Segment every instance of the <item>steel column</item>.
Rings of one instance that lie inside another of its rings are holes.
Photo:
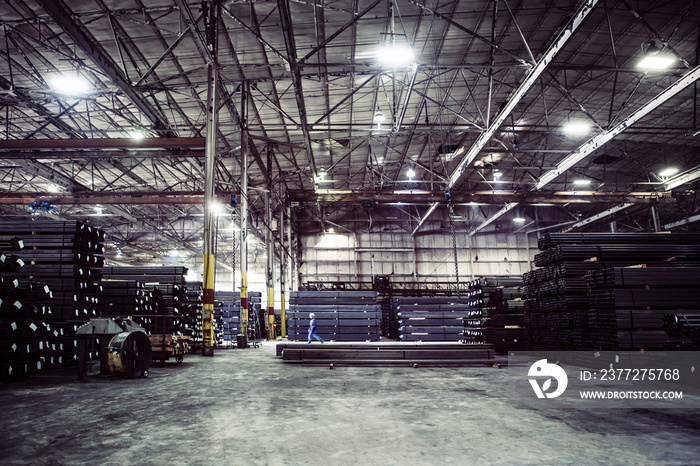
[[[202,316],[203,356],[214,356],[214,293],[215,271],[215,241],[216,231],[214,205],[216,201],[214,194],[214,172],[216,160],[216,140],[218,124],[218,72],[213,64],[208,64],[206,119],[205,172],[204,223],[203,282],[203,305]]]
[[[241,322],[240,327],[243,338],[247,340],[248,336],[248,322],[249,318],[248,313],[248,279],[247,275],[248,263],[247,232],[248,228],[248,139],[247,131],[243,130],[241,140],[241,179],[240,183],[241,189],[240,216],[240,262],[241,284],[240,298],[241,306]]]
[[[274,320],[275,316],[274,307],[274,246],[272,235],[272,210],[271,205],[272,191],[265,192],[266,221],[267,225],[265,233],[265,243],[267,252],[266,269],[267,295],[267,320],[268,340],[274,340],[275,336]]]
[[[280,252],[280,297],[281,321],[280,336],[284,338],[287,334],[286,323],[286,289],[287,283],[286,279],[287,271],[287,260],[285,242],[284,236],[285,232],[285,210],[284,206],[281,206],[279,214],[279,222],[278,231],[281,245]]]

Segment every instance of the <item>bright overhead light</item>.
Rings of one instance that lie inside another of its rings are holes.
[[[494,169],[494,173],[493,174],[494,178],[499,178],[504,174],[498,169]]]
[[[659,175],[662,178],[668,178],[678,173],[679,169],[674,167],[669,167],[660,172]]]
[[[664,70],[668,68],[676,61],[673,57],[660,55],[655,56],[647,56],[642,59],[636,66],[641,69],[650,71],[659,70]]]
[[[386,66],[393,67],[407,66],[415,62],[412,50],[408,45],[402,44],[386,44],[379,52],[378,56],[380,63]]]
[[[57,193],[59,192],[59,188],[57,185],[53,184],[48,187],[48,191],[52,193]]]
[[[85,78],[78,74],[74,74],[72,75],[58,75],[51,79],[49,83],[52,89],[56,93],[71,96],[80,96],[86,94],[91,90],[92,86]]]
[[[135,140],[141,140],[145,138],[146,137],[146,133],[142,130],[141,129],[132,130],[129,134],[130,137]]]
[[[588,134],[590,130],[590,126],[588,124],[580,122],[571,122],[566,124],[562,127],[562,131],[566,134],[574,136],[582,136]]]
[[[378,109],[375,114],[374,117],[374,121],[378,123],[384,122],[386,119],[386,118],[382,112]]]
[[[408,168],[410,169],[407,172],[407,177],[411,179],[415,177],[416,173],[412,168]]]
[[[638,62],[637,67],[641,69],[649,71],[664,70],[670,67],[676,60],[675,58],[667,54],[663,54],[653,40],[648,43],[644,57]]]
[[[591,181],[592,180],[586,179],[577,179],[573,182],[575,186],[586,186],[590,185]]]
[[[526,219],[520,216],[517,216],[513,218],[513,222],[518,223],[523,223],[527,220]]]
[[[336,233],[335,232],[334,228],[328,228],[327,233],[334,234],[332,233]]]

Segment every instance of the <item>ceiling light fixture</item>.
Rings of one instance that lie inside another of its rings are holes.
[[[562,127],[562,130],[565,134],[573,136],[582,136],[588,134],[590,130],[590,126],[588,124],[581,122],[569,122]]]
[[[584,179],[577,179],[572,183],[576,186],[586,186],[590,185],[591,181],[592,180]]]
[[[412,168],[409,168],[408,172],[407,170],[407,175],[410,180],[411,180],[415,177],[416,173]]]
[[[378,56],[379,61],[382,65],[394,68],[411,65],[415,62],[414,56],[412,50],[408,45],[392,43],[386,45],[379,51]]]
[[[379,108],[377,110],[374,116],[374,121],[378,123],[381,123],[385,121],[387,119],[386,118]]]
[[[81,96],[89,92],[93,86],[82,76],[76,73],[77,74],[63,74],[55,76],[49,83],[51,88],[55,93],[70,96]]]
[[[636,66],[639,68],[648,71],[653,71],[664,70],[668,68],[676,61],[675,58],[667,54],[663,54],[653,40],[649,42],[643,57]]]
[[[669,167],[659,172],[659,176],[663,179],[666,179],[674,175],[679,172],[679,169],[674,167]]]
[[[498,168],[494,169],[494,173],[493,174],[494,178],[500,178],[503,174]]]
[[[141,129],[134,129],[136,130],[132,130],[129,134],[132,139],[137,140],[142,140],[146,137],[146,133]]]

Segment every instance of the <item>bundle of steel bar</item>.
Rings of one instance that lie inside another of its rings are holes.
[[[148,289],[143,283],[136,281],[108,280],[104,280],[101,285],[103,289],[101,302],[97,307],[100,316],[110,317],[117,316],[131,317],[134,322],[140,325],[148,331],[152,331],[154,324],[153,319],[147,315],[157,314],[158,311],[153,298],[154,293],[152,289]]]
[[[173,266],[169,267],[153,266],[116,266],[112,267],[103,267],[102,271],[104,279],[127,280],[131,280],[140,281],[146,284],[161,284],[182,285],[186,284],[185,276],[188,272],[187,268],[183,266]]]
[[[19,278],[15,275],[10,276],[0,275],[0,381],[5,382],[20,379],[47,369],[61,366],[56,363],[58,357],[63,357],[66,353],[67,345],[62,335],[54,335],[51,331],[52,308],[49,304],[53,299],[51,289],[46,283],[24,278]]]
[[[657,337],[646,339],[629,331],[648,331],[657,336],[661,322],[656,320],[663,311],[647,314],[630,314],[630,310],[661,310],[691,305],[694,294],[685,288],[700,282],[693,268],[700,265],[700,248],[697,242],[700,235],[612,234],[594,234],[551,234],[538,243],[543,252],[536,256],[535,264],[543,267],[523,274],[527,299],[525,306],[527,318],[528,338],[533,344],[531,349],[630,349],[618,344],[617,336],[623,336],[622,344],[652,344],[655,349],[661,346]]]
[[[588,283],[591,309],[590,316],[591,335],[593,343],[604,349],[662,349],[668,337],[658,338],[664,327],[664,317],[671,309],[700,309],[700,298],[697,294],[697,285],[700,281],[700,267],[664,267],[660,268],[614,268],[592,271],[584,275]]]
[[[432,343],[418,342],[366,342],[364,343],[329,343],[322,345],[309,345],[305,343],[278,343],[277,348],[277,356],[281,356],[284,362],[291,363],[314,365],[353,366],[392,366],[401,365],[417,367],[428,366],[484,366],[506,361],[495,360],[493,351],[490,345],[464,345],[459,343],[441,342]]]
[[[185,336],[191,337],[191,345],[194,350],[200,350],[203,344],[202,333],[202,300],[203,294],[201,282],[191,282],[186,284],[186,292],[187,300],[182,307],[182,318],[181,333]]]
[[[469,318],[477,319],[485,316],[482,299],[463,296],[443,296],[427,297],[410,297],[396,298],[392,300],[397,313],[399,329],[399,340],[404,341],[445,341],[458,342],[464,339],[464,319]]]
[[[478,285],[485,300],[485,308],[488,314],[488,319],[483,323],[484,329],[485,342],[493,344],[496,354],[506,354],[510,351],[527,350],[527,344],[525,324],[524,303],[525,292],[522,277],[517,277],[521,280],[503,280],[504,285],[498,287]],[[506,283],[513,283],[509,287]],[[467,321],[464,326],[467,327]]]
[[[15,237],[0,235],[0,251],[18,251],[24,248],[24,244],[21,238],[15,236]]]
[[[151,314],[175,317],[183,316],[184,304],[188,301],[185,276],[189,270],[185,267],[181,266],[162,267],[158,266],[144,266],[140,267],[126,266],[102,267],[102,272],[104,280],[113,280],[139,282],[144,284],[151,289],[149,308]],[[167,334],[182,334],[183,319],[179,318],[167,319]],[[146,323],[146,330],[150,331],[150,325],[155,323]]]
[[[77,359],[78,345],[73,332],[77,326],[96,316],[101,294],[100,275],[97,269],[103,265],[104,232],[81,222],[71,221],[38,221],[34,222],[0,222],[0,241],[19,239],[23,248],[13,252],[13,256],[1,258],[3,273],[11,273],[25,294],[23,299],[34,301],[23,308],[32,310],[31,317],[27,315],[31,328],[44,328],[49,338],[44,345],[46,354],[42,355],[42,367],[61,367],[68,364],[74,364]],[[21,300],[15,300],[13,305],[20,304]],[[34,280],[40,281],[42,286],[36,285]]]
[[[644,245],[654,244],[659,246],[679,244],[684,245],[696,245],[700,244],[700,234],[694,233],[665,233],[661,234],[655,233],[546,233],[538,239],[538,249],[545,250],[557,245],[585,244],[600,245],[609,245],[613,244],[626,245],[633,245],[637,244]]]
[[[290,310],[287,322],[288,340],[306,340],[310,322],[310,313],[315,314],[318,335],[325,340],[334,341],[378,341],[380,334],[380,307],[377,303],[377,292],[371,291],[299,291],[290,293]]]
[[[0,271],[5,272],[17,272],[20,268],[24,266],[24,263],[19,256],[13,255],[7,255],[0,251]]]
[[[561,244],[535,255],[535,266],[546,266],[561,261],[589,260],[606,261],[617,261],[622,260],[637,261],[642,257],[647,261],[658,261],[670,259],[700,261],[700,246],[693,244],[675,245],[677,244],[659,246],[655,244],[643,244],[625,245],[621,244],[607,245],[595,245],[591,244],[583,245],[575,244],[571,245]]]
[[[104,242],[105,235],[103,230],[90,226],[79,221],[2,221],[2,235],[16,235],[24,240],[27,236],[38,235],[58,235],[79,236],[91,239],[98,242]]]
[[[700,349],[700,312],[678,312],[665,314],[663,318],[663,328],[669,338],[665,343],[665,349],[684,350],[696,350]]]
[[[215,330],[219,330],[217,341],[218,344],[225,347],[232,347],[236,345],[237,341],[237,337],[240,333],[240,293],[229,291],[217,291],[215,294],[214,309],[217,326]]]
[[[24,238],[4,236],[0,235],[0,250],[3,242],[11,241],[17,241],[19,248],[13,250],[27,249],[40,250],[46,249],[57,250],[68,250],[81,251],[100,255],[104,253],[104,244],[91,238],[76,236],[67,236],[61,234],[59,235],[23,236]]]

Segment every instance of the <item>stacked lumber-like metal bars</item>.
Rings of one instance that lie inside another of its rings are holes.
[[[214,304],[215,318],[217,324],[215,330],[215,334],[217,338],[217,344],[227,347],[234,346],[237,341],[237,337],[240,332],[240,317],[241,313],[240,302],[240,293],[228,291],[216,291]]]
[[[624,305],[630,299],[640,298],[646,293],[647,305],[653,305],[652,301],[658,302],[659,292],[619,290],[613,293],[596,293],[595,309],[591,311],[591,297],[585,275],[603,269],[628,267],[642,264],[647,267],[690,267],[700,265],[700,234],[673,234],[567,233],[563,234],[546,234],[537,242],[542,252],[535,256],[535,265],[542,268],[524,274],[523,278],[527,299],[525,305],[530,349],[540,349],[641,348],[641,344],[648,348],[657,348],[660,334],[653,337],[650,329],[643,336],[631,333],[629,327],[621,327],[628,331],[613,335],[608,329],[602,335],[597,329],[611,326],[611,309],[623,309],[617,304]],[[679,295],[676,305],[680,305],[690,296],[686,293],[684,297]],[[623,319],[620,312],[621,325],[633,325]],[[641,313],[637,313],[635,324],[640,322]],[[601,313],[597,310],[602,306],[606,311]],[[602,315],[609,316],[601,322]]]
[[[202,307],[203,291],[201,282],[191,282],[186,284],[186,291],[185,293],[187,300],[182,306],[182,322],[181,331],[184,336],[190,336],[192,343],[191,345],[193,350],[201,350],[203,344],[202,327]]]
[[[589,323],[592,341],[595,346],[605,350],[663,349],[668,336],[663,328],[664,316],[671,310],[700,311],[700,297],[697,292],[697,287],[700,282],[700,267],[655,267],[653,268],[608,268],[586,273],[585,278],[588,285],[590,302]]]
[[[288,337],[290,341],[303,341],[307,339],[310,319],[309,314],[314,313],[316,318],[317,332],[324,340],[335,341],[378,341],[380,337],[380,307],[377,303],[377,292],[371,291],[299,291],[290,293],[290,310],[287,321]]]
[[[183,335],[183,312],[188,299],[187,294],[185,276],[188,271],[186,267],[180,266],[163,267],[159,266],[117,266],[113,267],[104,267],[102,271],[104,280],[112,282],[110,291],[126,293],[142,286],[148,288],[148,292],[144,293],[133,292],[144,296],[134,296],[139,303],[134,309],[134,314],[126,314],[133,316],[137,322],[141,324],[148,333],[161,333],[179,335]],[[127,299],[128,305],[132,305],[131,299]]]
[[[478,335],[464,337],[465,328],[464,323],[465,319],[480,319],[485,316],[482,306],[483,302],[480,298],[465,296],[423,296],[421,297],[413,297],[393,298],[393,304],[397,312],[399,327],[399,337],[401,341],[422,341],[429,342],[438,341],[459,342],[466,338],[470,338],[473,343],[483,343],[483,335],[480,329]]]
[[[4,291],[7,295],[3,302],[0,314],[1,339],[12,348],[26,348],[30,353],[0,351],[3,356],[1,362],[4,377],[20,377],[36,371],[76,364],[79,345],[74,331],[89,319],[98,315],[102,290],[100,269],[104,263],[104,232],[78,221],[18,221],[0,223],[0,247],[10,250],[7,254],[0,254],[0,266],[2,270]],[[90,351],[89,357],[97,357],[97,351]],[[0,343],[6,350],[8,345]]]
[[[670,350],[696,350],[700,349],[700,312],[692,313],[682,312],[665,314],[663,318],[663,327],[669,337],[665,344],[665,349]]]
[[[494,345],[494,351],[498,354],[506,354],[510,351],[527,349],[524,309],[524,293],[522,277],[482,277],[469,282],[470,290],[477,292],[477,296],[483,300],[487,318],[482,319],[484,339],[485,343]],[[465,320],[465,330],[475,323],[470,320]]]

